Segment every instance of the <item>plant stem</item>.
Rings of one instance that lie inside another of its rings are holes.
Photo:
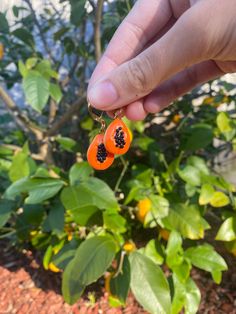
[[[124,176],[127,170],[129,163],[129,162],[124,160],[123,156],[120,157],[120,158],[123,164],[123,168],[121,173],[118,179],[114,189],[114,192],[117,192],[119,189],[119,187]]]

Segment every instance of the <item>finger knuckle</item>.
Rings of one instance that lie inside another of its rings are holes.
[[[143,60],[136,58],[129,62],[127,72],[127,77],[128,85],[134,90],[138,92],[142,93],[148,90],[149,81],[148,76],[146,65],[144,60]]]

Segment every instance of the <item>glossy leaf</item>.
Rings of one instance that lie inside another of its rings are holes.
[[[9,176],[11,181],[14,182],[24,177],[27,177],[30,173],[30,157],[28,157],[29,153],[29,151],[27,145],[25,145],[21,151],[20,151],[13,157],[12,164],[9,171]]]
[[[220,191],[215,191],[210,201],[210,205],[214,207],[223,207],[229,204],[230,202],[230,200],[228,196],[224,193]]]
[[[194,266],[212,273],[218,271],[216,272],[220,272],[228,269],[226,263],[222,257],[216,252],[212,246],[205,244],[207,245],[200,245],[196,247],[188,248],[185,252],[185,257],[189,258],[191,262]]]
[[[171,312],[171,304],[169,286],[165,277],[160,267],[153,262],[152,260],[138,252],[134,252],[130,255],[131,273],[131,287],[132,291],[139,303],[143,306],[145,310],[152,314],[167,314]]]
[[[212,185],[208,184],[203,184],[201,188],[201,190],[199,198],[199,203],[200,205],[204,205],[208,204],[211,200],[213,196],[215,191]]]
[[[75,164],[70,168],[69,175],[70,183],[71,185],[75,185],[80,183],[88,178],[94,172],[88,163],[89,162],[81,162]]]
[[[225,241],[231,241],[236,240],[236,217],[234,216],[235,217],[230,217],[224,221],[217,233],[216,238],[216,240]]]
[[[104,227],[116,233],[124,233],[126,230],[126,219],[120,215],[116,213],[103,212]]]
[[[151,239],[147,244],[144,250],[144,255],[145,255],[149,258],[155,263],[159,265],[163,264],[164,260],[164,252],[163,247],[162,247],[160,242],[157,240]]]
[[[88,206],[95,206],[101,209],[105,209],[111,211],[115,211],[119,210],[118,204],[114,195],[112,191],[107,184],[99,179],[95,178],[90,178],[78,186],[64,188],[61,195],[61,200],[66,209],[73,210],[83,207]]]
[[[58,84],[50,83],[49,90],[50,95],[58,104],[62,98],[63,94],[62,96],[62,92]]]
[[[15,202],[14,202],[7,200],[1,199],[0,202],[0,228],[4,226],[10,217],[12,212],[16,205]]]
[[[23,82],[23,87],[27,102],[33,107],[36,111],[41,112],[47,103],[49,96],[49,83],[39,72],[35,71],[31,71],[24,77]]]
[[[166,217],[162,219],[162,221],[168,230],[175,230],[181,233],[181,235],[190,239],[198,239],[203,238],[204,234],[204,225],[202,221],[202,218],[199,211],[197,207],[192,205],[189,206],[184,204],[178,203],[174,204],[171,204],[170,207],[169,215]]]
[[[65,270],[63,274],[63,280],[62,287],[63,295],[65,299],[69,304],[73,304],[80,296],[84,290],[85,286],[97,280],[104,273],[111,263],[115,255],[116,250],[116,246],[114,242],[111,237],[107,236],[96,236],[84,241],[79,247],[76,252],[74,259],[69,263]]]
[[[64,184],[64,182],[58,179],[46,178],[24,178],[15,182],[7,189],[5,193],[6,197],[10,199],[14,199],[16,196],[21,194],[22,193],[28,193],[29,195],[25,202],[28,204],[35,204],[40,203],[52,197],[59,192],[62,187]]]
[[[127,255],[125,255],[124,258],[122,267],[121,272],[117,275],[119,276],[112,277],[110,281],[110,290],[112,295],[116,297],[125,305],[125,304],[128,294],[130,287],[130,264]]]
[[[60,145],[60,147],[66,151],[70,152],[74,152],[76,149],[77,144],[75,140],[71,139],[72,138],[58,136],[56,139],[56,140]]]
[[[188,165],[182,169],[178,171],[178,173],[182,180],[183,180],[187,183],[194,186],[199,186],[201,184],[200,171],[196,168],[192,166]]]

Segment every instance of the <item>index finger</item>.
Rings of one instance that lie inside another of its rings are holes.
[[[121,24],[115,33],[104,54],[97,66],[89,82],[89,87],[101,77],[119,65],[139,54],[150,39],[162,29],[172,16],[172,11],[168,1],[164,0],[149,0],[147,5],[147,0],[139,0]]]

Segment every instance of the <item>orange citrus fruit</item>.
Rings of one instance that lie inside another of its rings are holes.
[[[137,205],[138,210],[137,213],[137,218],[140,222],[144,223],[145,218],[148,212],[150,211],[151,207],[151,203],[150,199],[146,198],[141,200],[140,200]]]

